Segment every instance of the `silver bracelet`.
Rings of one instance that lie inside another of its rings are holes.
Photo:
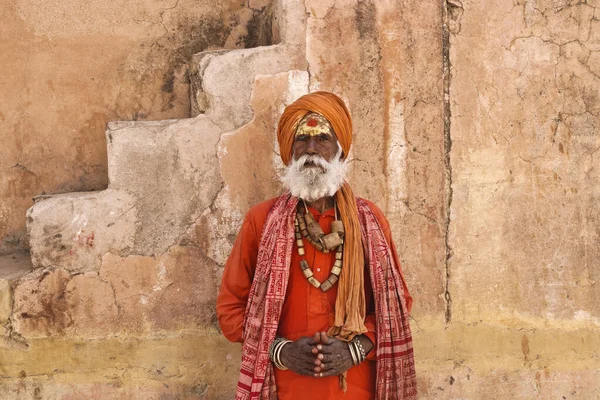
[[[282,349],[287,343],[291,343],[292,341],[281,337],[275,339],[272,343],[269,349],[269,356],[277,368],[281,370],[287,370],[288,368],[283,365],[280,358]]]
[[[281,370],[286,370],[288,369],[283,363],[281,360],[281,354],[283,347],[287,344],[292,342],[289,340],[285,340],[281,342],[281,343],[278,347],[276,354],[276,358],[277,362],[276,366]]]
[[[358,359],[357,354],[356,355],[357,350],[352,342],[352,341],[347,343],[353,362],[354,365],[358,365],[359,363]]]
[[[361,357],[361,362],[365,360],[366,358],[366,353],[363,346],[358,337],[359,336],[355,336],[352,340],[356,345],[356,346],[360,353]]]

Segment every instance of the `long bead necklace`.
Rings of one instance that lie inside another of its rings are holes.
[[[295,222],[295,235],[298,253],[301,258],[300,265],[304,275],[311,285],[325,292],[330,289],[338,281],[341,271],[343,263],[343,242],[344,228],[342,222],[337,220],[337,209],[334,202],[335,214],[335,220],[331,223],[332,233],[325,235],[320,226],[314,219],[308,209],[304,201],[304,211],[300,206],[296,215]],[[314,277],[314,274],[308,263],[304,257],[305,254],[303,238],[305,238],[319,251],[327,254],[331,250],[336,249],[335,260],[330,276],[322,283]]]

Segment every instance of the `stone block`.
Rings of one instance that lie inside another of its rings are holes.
[[[64,269],[48,269],[43,271],[39,269],[20,280],[18,285],[14,289],[13,315],[11,319],[13,330],[25,339],[50,337],[65,334],[66,330],[73,325],[73,321],[66,297],[65,289],[71,278],[69,272]]]
[[[14,287],[14,310],[11,320],[14,331],[26,340],[47,337],[63,337],[89,339],[120,335],[148,335],[185,330],[211,329],[215,326],[216,270],[218,266],[197,248],[174,246],[160,257],[138,256],[120,256],[109,253],[104,256],[99,270],[73,273],[63,268],[39,270],[22,278]]]
[[[295,70],[306,70],[306,60],[304,56],[305,36],[305,16],[303,4],[296,2],[283,2],[277,9],[276,16],[281,33],[281,43],[265,47],[227,51],[215,51],[196,54],[191,62],[190,72],[192,109],[194,114],[203,113],[226,131],[242,126],[252,119],[251,99],[252,87],[256,74],[275,74]]]
[[[220,266],[224,265],[245,214],[251,206],[261,201],[277,196],[282,191],[279,176],[282,166],[276,139],[276,132],[279,115],[285,106],[305,93],[308,88],[308,74],[304,71],[291,71],[272,75],[258,75],[254,81],[251,102],[254,118],[247,124],[235,130],[223,135],[218,147],[219,165],[224,186],[212,205],[188,231],[180,242],[200,246],[212,260]]]
[[[2,327],[8,320],[12,311],[12,286],[22,276],[31,271],[32,268],[31,259],[28,253],[15,253],[15,254],[3,256],[0,257],[0,329],[5,329]]]
[[[119,310],[115,300],[115,295],[113,287],[107,282],[102,279],[97,272],[87,272],[85,273],[72,276],[65,288],[65,297],[69,313],[72,320],[72,326],[68,329],[69,336],[92,338],[118,332],[119,328],[118,320],[119,314]]]
[[[192,61],[192,71],[197,71],[197,75],[191,75],[192,85],[196,88],[195,99],[192,99],[194,109],[199,112],[205,110],[205,115],[224,129],[228,131],[241,126],[249,122],[253,116],[250,99],[254,80],[257,74],[273,74],[295,70],[304,70],[306,66],[306,60],[300,56],[301,52],[284,44],[278,44],[264,48],[245,49],[223,52],[199,53]],[[221,79],[225,75],[229,76],[227,80]],[[237,66],[234,70],[231,65]]]
[[[133,334],[177,331],[181,329],[203,329],[215,325],[215,305],[216,291],[214,273],[216,265],[196,248],[174,246],[166,253],[158,258],[139,256],[120,257],[112,254],[106,255],[99,273],[100,278],[111,286],[114,292],[110,302],[114,302],[118,309],[119,326],[115,329]],[[110,327],[105,333],[111,333]]]
[[[27,215],[32,261],[35,268],[59,266],[75,271],[97,269],[101,262],[101,256],[110,251],[118,253],[132,251],[136,228],[139,223],[139,217],[133,197],[127,191],[107,190],[101,192],[77,193],[54,195],[39,201],[29,209]]]
[[[217,144],[222,132],[221,128],[206,117],[202,115],[193,119],[147,122],[120,122],[110,123],[107,131],[108,143],[109,189],[126,191],[134,197],[137,222],[134,227],[133,241],[129,254],[158,255],[167,250],[213,201],[222,185],[217,156]]]

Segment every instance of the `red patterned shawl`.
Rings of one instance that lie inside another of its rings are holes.
[[[276,336],[288,282],[294,239],[294,221],[298,199],[286,194],[277,199],[267,217],[260,242],[256,268],[244,319],[244,326],[241,369],[236,394],[236,400],[250,400],[255,399],[272,400],[277,399],[273,365],[268,356],[269,347]],[[411,400],[416,398],[416,379],[411,335],[402,281],[390,248],[375,216],[364,201],[357,199],[357,206],[366,261],[369,267],[376,309],[377,349],[377,399]]]

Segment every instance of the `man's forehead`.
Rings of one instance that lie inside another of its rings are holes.
[[[298,124],[295,134],[296,136],[301,135],[316,136],[324,133],[331,136],[333,135],[333,130],[328,120],[324,117],[318,113],[310,112],[303,117]]]

